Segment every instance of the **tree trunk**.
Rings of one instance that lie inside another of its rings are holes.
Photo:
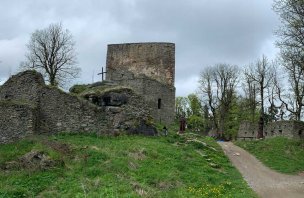
[[[259,119],[258,128],[258,132],[257,137],[258,139],[263,138],[263,132],[264,122],[264,118],[263,114],[261,114]]]
[[[264,98],[263,100],[264,96],[264,91],[263,87],[264,83],[262,80],[261,85],[261,89],[260,93],[261,97],[261,109],[259,121],[258,126],[258,132],[257,137],[258,139],[263,138],[263,134],[264,120]]]

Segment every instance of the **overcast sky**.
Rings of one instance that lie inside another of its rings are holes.
[[[73,83],[90,83],[99,79],[96,73],[101,72],[101,67],[105,65],[107,44],[133,42],[172,42],[176,44],[176,79],[175,83],[177,96],[185,96],[197,90],[199,73],[207,66],[222,63],[236,64],[241,67],[254,61],[264,54],[270,58],[274,58],[278,50],[274,46],[275,37],[273,33],[278,27],[279,23],[278,18],[272,10],[272,0],[89,0],[85,1],[76,0],[1,0],[0,13],[0,22],[1,26],[0,37],[0,80],[4,81],[11,75],[17,73],[20,62],[24,60],[24,56],[31,33],[38,29],[46,28],[50,23],[61,22],[64,28],[70,29],[76,43],[76,50],[78,54],[78,63],[82,70],[81,77]]]

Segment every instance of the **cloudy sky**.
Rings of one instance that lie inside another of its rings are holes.
[[[31,33],[38,29],[46,28],[50,23],[61,22],[64,28],[70,29],[76,43],[76,50],[78,54],[78,63],[82,70],[81,78],[77,79],[74,83],[90,83],[100,78],[97,74],[105,64],[107,44],[116,43],[139,42],[172,42],[176,44],[176,80],[177,96],[185,96],[196,91],[199,73],[207,66],[219,63],[237,64],[241,67],[256,60],[264,54],[270,58],[274,58],[278,50],[274,46],[275,37],[272,33],[278,28],[279,22],[277,16],[272,10],[272,0],[132,0],[51,0],[1,0],[0,13],[0,22],[1,26],[0,37],[0,81],[4,82],[9,76],[18,72],[19,63],[24,60],[24,56]]]

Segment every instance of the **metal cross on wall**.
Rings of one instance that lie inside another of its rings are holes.
[[[102,72],[97,74],[98,75],[102,75],[102,82],[104,79],[104,74],[107,73],[107,72],[103,70],[103,66],[102,68]]]

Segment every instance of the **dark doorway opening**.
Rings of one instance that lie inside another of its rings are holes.
[[[103,100],[103,105],[106,106],[110,106],[111,102],[111,97],[104,97]]]
[[[99,101],[98,97],[94,96],[90,98],[92,99],[91,100],[93,104],[98,105],[99,105]]]
[[[161,99],[158,99],[158,109],[161,109]]]

